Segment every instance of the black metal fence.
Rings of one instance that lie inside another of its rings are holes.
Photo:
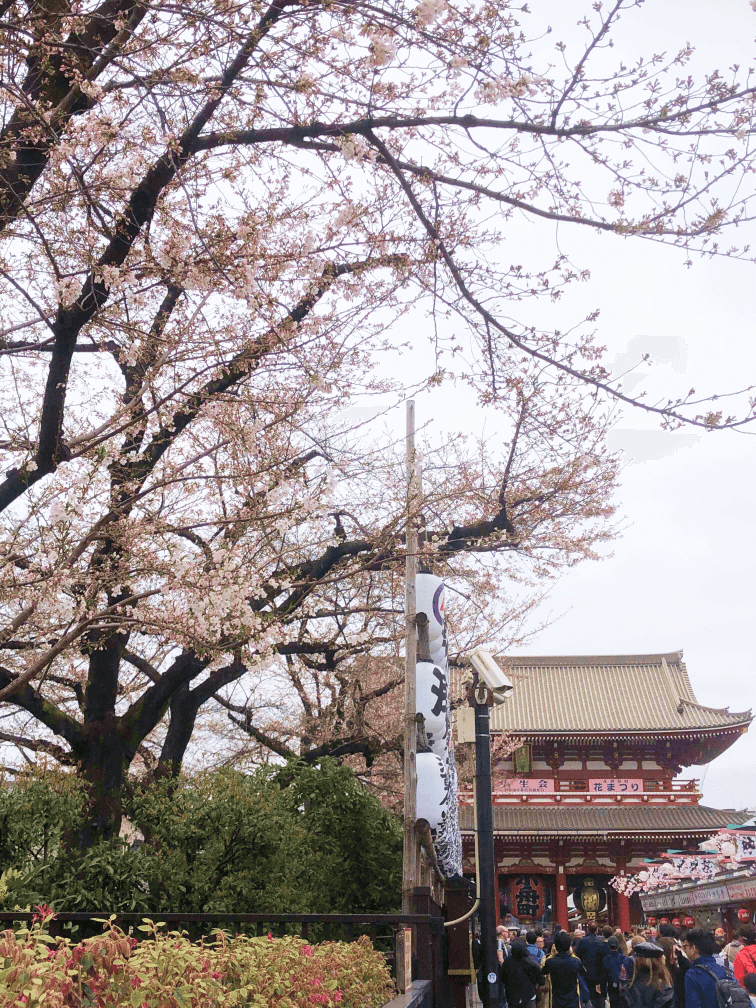
[[[397,937],[403,928],[413,928],[413,980],[430,981],[434,1006],[440,1006],[443,983],[443,922],[440,908],[435,904],[426,888],[415,889],[413,901],[418,912],[410,914],[351,914],[191,913],[187,912],[167,913],[124,912],[113,914],[107,910],[91,913],[58,913],[47,924],[49,933],[78,940],[102,933],[103,921],[113,917],[113,923],[126,933],[141,938],[150,937],[138,929],[148,919],[169,929],[185,931],[190,940],[209,939],[216,930],[263,936],[269,933],[276,937],[291,935],[316,943],[323,941],[354,941],[362,935],[370,937],[374,947],[383,954],[394,978],[397,972]],[[3,911],[0,915],[0,926],[11,927],[31,924],[36,914],[31,912]]]

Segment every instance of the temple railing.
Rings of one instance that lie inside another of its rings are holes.
[[[635,792],[630,796],[635,797],[640,793],[655,793],[674,794],[680,792],[688,794],[692,792],[699,793],[699,779],[664,781],[645,779],[643,792]],[[555,793],[559,793],[576,791],[581,792],[588,792],[589,788],[588,779],[569,779],[555,781]]]
[[[568,802],[578,800],[591,803],[697,803],[700,799],[699,781],[695,779],[670,781],[644,780],[644,790],[635,792],[598,792],[589,790],[589,783],[587,779],[571,778],[555,781],[553,791],[532,791],[528,792],[511,789],[495,788],[492,794],[493,804],[503,804],[523,802],[556,803]],[[460,791],[459,800],[460,805],[473,805],[473,791]]]

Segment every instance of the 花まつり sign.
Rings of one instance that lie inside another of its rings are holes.
[[[632,794],[643,793],[644,789],[643,779],[600,778],[588,780],[588,789],[590,793],[613,794]]]

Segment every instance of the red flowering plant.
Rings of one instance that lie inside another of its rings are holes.
[[[160,925],[147,920],[141,929],[150,940],[135,942],[106,920],[103,935],[73,945],[68,939],[47,936],[43,926],[51,914],[43,912],[30,929],[6,930],[0,937],[0,1003],[27,1008],[226,1008],[243,1005],[271,1008],[336,1008],[378,1008],[393,996],[393,987],[383,958],[365,936],[353,943],[328,942],[313,946],[298,938],[254,938],[217,932],[211,941],[192,945],[182,933],[162,931]]]
[[[44,926],[49,920],[55,919],[57,915],[54,912],[50,907],[43,903],[34,907],[33,922],[38,922]]]

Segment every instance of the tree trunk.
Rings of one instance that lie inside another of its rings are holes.
[[[88,785],[88,797],[84,817],[76,838],[76,846],[83,850],[103,840],[109,840],[118,836],[121,826],[123,789],[127,772],[136,751],[134,745],[125,745],[123,727],[115,712],[122,654],[127,641],[127,635],[117,633],[105,638],[102,634],[94,633],[90,635],[89,673],[84,698],[84,717],[83,732],[86,738],[86,744],[80,758],[79,775]]]
[[[194,695],[197,691],[190,691],[189,684],[184,682],[172,695],[170,703],[170,718],[167,732],[162,747],[156,772],[156,777],[177,777],[180,771],[185,753],[193,733],[199,708],[204,700]]]
[[[185,753],[193,734],[199,709],[210,699],[217,690],[241,677],[247,669],[237,655],[231,663],[212,672],[205,681],[190,690],[189,680],[180,684],[171,695],[169,708],[170,712],[170,719],[160,756],[156,776],[169,777],[177,777],[180,771]]]
[[[113,714],[97,722],[90,722],[86,727],[88,738],[87,754],[80,761],[79,775],[88,785],[88,798],[82,822],[75,839],[75,845],[82,851],[103,840],[109,840],[119,835],[123,810],[123,793],[126,776],[135,752],[125,746],[119,730],[118,720]]]

